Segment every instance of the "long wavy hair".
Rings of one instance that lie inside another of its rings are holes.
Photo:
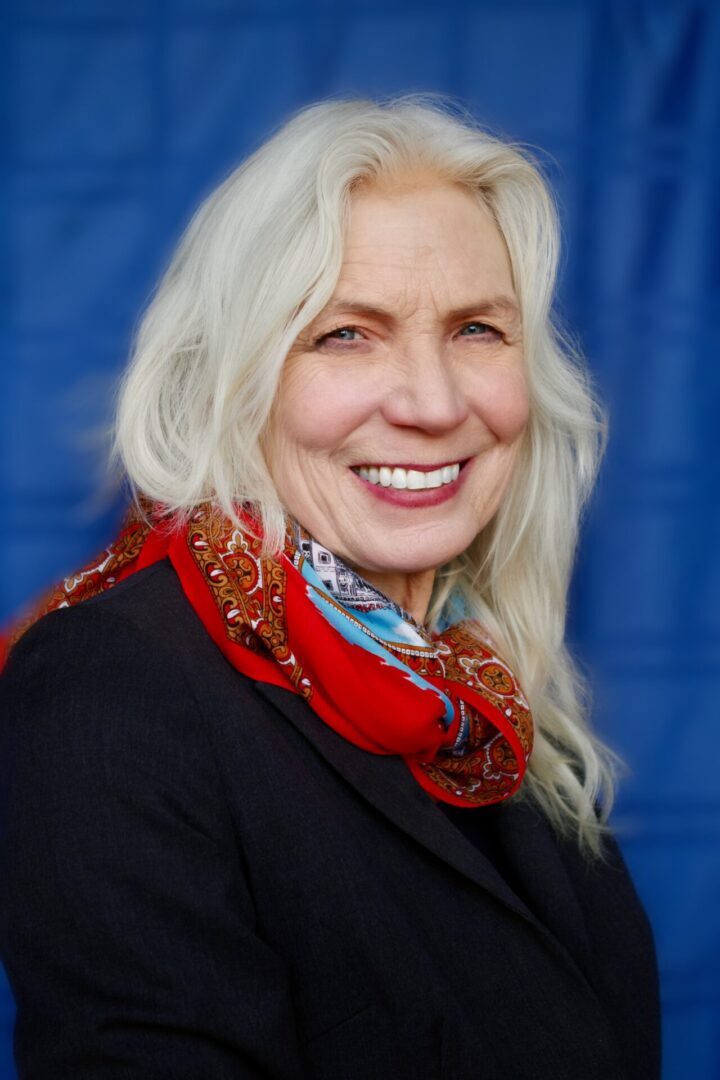
[[[300,110],[236,169],[201,205],[190,223],[138,327],[129,364],[119,390],[113,454],[135,491],[182,513],[209,499],[234,518],[236,505],[249,502],[261,516],[267,552],[280,550],[286,518],[263,454],[263,440],[285,358],[297,335],[320,313],[333,294],[340,272],[353,188],[418,170],[467,187],[493,216],[506,242],[521,310],[530,402],[529,424],[508,489],[495,516],[465,552],[437,573],[427,621],[430,630],[461,615],[479,619],[516,671],[535,715],[535,745],[520,797],[534,796],[560,835],[574,835],[585,853],[601,854],[619,761],[589,728],[587,686],[565,644],[567,595],[582,511],[594,483],[605,440],[605,422],[579,354],[558,329],[552,313],[559,240],[557,213],[540,169],[528,150],[486,131],[453,101],[435,94],[411,94],[380,101],[359,99],[323,101]]]

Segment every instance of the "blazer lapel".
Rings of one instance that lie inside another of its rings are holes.
[[[583,912],[559,850],[559,842],[551,826],[535,807],[528,800],[512,799],[496,807],[496,834],[512,877],[521,884],[521,890],[537,918],[567,950],[590,981],[593,965]],[[567,857],[578,860],[583,857],[568,843]]]
[[[267,683],[255,682],[256,690],[279,710],[328,762],[364,798],[398,827],[445,862],[492,895],[503,905],[530,923],[575,966],[574,960],[560,942],[568,936],[559,939],[514,892],[494,867],[448,819],[415,780],[400,756],[377,755],[363,750],[339,735],[315,714],[305,701],[292,691]],[[547,835],[543,837],[543,851],[532,854],[519,839],[519,833],[529,809],[509,804],[503,808],[502,842],[518,879],[539,914],[545,915],[558,897],[556,875],[563,872],[557,851],[549,851]],[[578,924],[579,912],[561,903],[556,906],[561,921],[568,918],[572,928],[570,939],[582,949],[582,931]],[[536,815],[529,835],[541,835],[543,830]],[[568,884],[565,878],[563,891],[567,894]]]

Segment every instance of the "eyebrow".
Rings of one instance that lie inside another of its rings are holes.
[[[520,317],[519,305],[511,296],[499,295],[494,297],[484,299],[460,308],[450,310],[445,313],[445,318],[449,321],[479,315],[502,316],[516,319]],[[341,313],[352,313],[378,317],[390,322],[396,322],[394,313],[380,305],[368,303],[350,298],[344,299],[338,298],[327,306],[319,316],[325,318]]]

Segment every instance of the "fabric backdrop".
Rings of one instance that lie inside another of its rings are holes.
[[[454,95],[493,129],[536,147],[559,199],[566,239],[559,309],[583,345],[610,413],[610,444],[600,486],[587,520],[572,597],[571,638],[594,686],[595,723],[631,767],[613,821],[653,924],[659,951],[664,1011],[665,1078],[720,1078],[720,881],[717,743],[720,570],[716,559],[720,289],[720,5],[712,2],[386,0],[7,0],[0,5],[0,233],[4,249],[0,266],[0,618],[4,619],[60,574],[78,565],[107,541],[121,509],[99,468],[114,378],[123,364],[133,326],[180,231],[198,200],[295,108],[327,96],[437,89]],[[6,987],[0,1000],[0,1077],[9,1077],[13,1002]]]

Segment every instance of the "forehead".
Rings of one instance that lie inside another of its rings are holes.
[[[476,194],[462,185],[440,181],[399,188],[364,188],[351,196],[349,224],[345,236],[343,263],[337,291],[345,291],[345,286],[362,282],[383,293],[392,288],[430,288],[434,291],[472,291],[474,295],[480,289],[513,292],[511,264],[504,239],[492,215]]]

